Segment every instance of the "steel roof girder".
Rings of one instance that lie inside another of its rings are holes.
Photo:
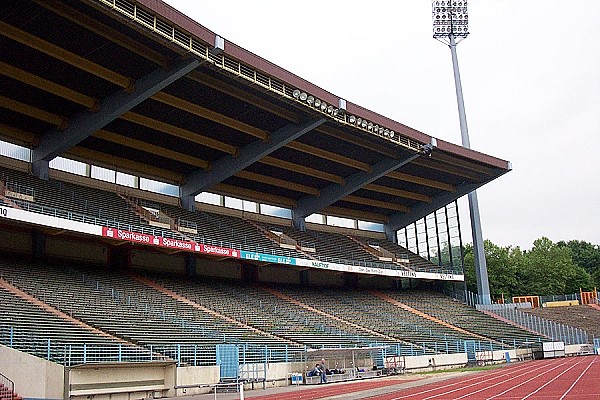
[[[210,171],[198,170],[186,177],[186,183],[180,186],[180,197],[184,198],[190,196],[194,196],[213,187],[214,185],[223,181],[268,155],[326,122],[326,118],[320,118],[307,121],[287,125],[271,133],[268,140],[264,141],[260,140],[255,141],[241,148],[237,155],[228,155],[212,163]]]
[[[423,154],[416,152],[402,152],[406,155],[400,158],[386,158],[371,166],[370,172],[361,171],[357,172],[346,178],[344,185],[332,184],[321,190],[320,196],[305,196],[298,201],[298,207],[293,212],[295,219],[304,218],[340,200],[387,174],[409,163]]]
[[[65,130],[55,129],[43,135],[38,146],[32,151],[32,163],[51,160],[76,145],[151,96],[185,75],[200,65],[200,60],[187,58],[178,60],[169,70],[158,69],[137,80],[131,92],[120,90],[102,100],[100,109],[95,112],[88,110],[84,111],[70,119]]]

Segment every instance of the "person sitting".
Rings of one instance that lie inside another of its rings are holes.
[[[320,376],[321,372],[319,367],[319,363],[318,365],[317,363],[313,369],[314,370],[309,371],[307,375],[307,376],[311,377],[316,376]]]

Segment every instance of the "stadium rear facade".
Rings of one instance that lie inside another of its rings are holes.
[[[338,97],[227,41],[159,0],[94,0],[60,1],[3,1],[0,16],[0,250],[0,349],[8,363],[1,366],[0,375],[16,374],[27,397],[48,398],[103,396],[141,397],[201,393],[202,386],[223,381],[278,382],[295,373],[306,373],[309,362],[322,357],[350,380],[364,366],[389,371],[413,356],[413,368],[428,368],[437,359],[452,365],[474,360],[477,354],[498,354],[531,347],[545,337],[479,312],[441,292],[462,292],[464,280],[457,199],[511,170],[509,162],[434,138]],[[46,384],[22,385],[29,377],[46,376]],[[37,365],[26,374],[14,365]],[[567,344],[584,341],[573,334]],[[334,226],[330,221],[343,221],[346,227]]]

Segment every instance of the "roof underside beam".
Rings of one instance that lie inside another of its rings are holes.
[[[270,134],[268,140],[262,141],[263,140],[255,141],[240,149],[238,155],[228,155],[212,163],[212,167],[210,171],[199,170],[187,176],[185,184],[180,187],[180,195],[183,202],[187,203],[187,197],[192,197],[208,189],[230,177],[269,154],[317,127],[327,120],[323,118],[319,118],[300,123],[287,125]]]
[[[200,65],[200,61],[196,59],[179,59],[169,70],[157,69],[136,81],[132,91],[119,90],[100,102],[102,107],[96,112],[86,110],[69,120],[67,128],[63,130],[55,129],[43,135],[38,146],[33,150],[32,157],[33,168],[40,178],[47,179],[47,162],[68,150],[134,107],[173,82],[185,75]]]
[[[415,159],[421,156],[421,153],[409,151],[403,151],[401,158],[386,158],[371,167],[370,172],[360,171],[355,173],[347,178],[344,185],[331,184],[320,191],[320,196],[305,196],[299,200],[297,208],[293,210],[294,220],[298,227],[303,225],[300,220],[332,204],[385,175],[409,163]]]

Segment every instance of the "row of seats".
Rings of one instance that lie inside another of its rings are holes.
[[[401,292],[393,291],[387,291],[386,294],[399,301],[414,308],[473,333],[487,337],[497,342],[506,343],[509,347],[515,343],[539,342],[543,337],[530,332],[512,325],[504,323],[499,323],[498,319],[492,317],[467,306],[462,303],[440,293],[431,291],[405,291]]]
[[[376,296],[368,291],[327,288],[311,288],[285,285],[264,287],[237,282],[164,276],[150,276],[157,285],[149,285],[135,275],[107,271],[100,268],[78,268],[13,262],[0,264],[0,273],[17,287],[57,309],[107,333],[132,343],[148,347],[175,343],[213,346],[222,343],[243,343],[296,346],[306,346],[314,348],[367,346],[374,343],[418,347],[424,351],[444,351],[444,344],[482,339],[465,332],[461,332],[401,308]],[[501,341],[509,348],[514,342],[535,341],[538,337],[493,319],[477,311],[437,293],[416,291],[410,292],[388,291],[387,295],[459,327],[478,334],[493,342],[494,348],[502,348]],[[196,307],[173,298],[172,292],[195,303]]]
[[[52,179],[45,181],[23,172],[0,167],[0,179],[9,184],[14,182],[21,187],[28,189],[26,194],[33,193],[34,203],[38,205],[64,210],[98,219],[118,222],[124,224],[141,225],[141,219],[129,210],[126,203],[115,193]]]
[[[278,340],[269,336],[252,331],[207,312],[177,301],[166,295],[123,274],[114,273],[108,274],[94,269],[82,271],[68,268],[52,267],[45,265],[14,264],[10,266],[1,265],[0,270],[15,286],[55,308],[107,333],[134,343],[146,346],[155,344],[182,343],[207,344],[212,345],[228,342],[271,343]]]
[[[267,292],[258,288],[237,283],[227,282],[200,282],[164,277],[153,277],[158,283],[196,302],[275,336],[315,348],[328,347],[351,347],[365,345],[378,340],[372,336],[359,334],[345,324],[341,324],[316,313],[312,313],[284,302]]]
[[[188,221],[197,227],[197,234],[181,232],[168,232],[169,235],[179,239],[190,239],[201,242],[265,253],[301,258],[317,258],[327,261],[343,263],[347,260],[362,262],[384,264],[378,257],[365,249],[374,240],[357,237],[351,237],[341,234],[312,231],[301,232],[289,226],[280,226],[276,227],[300,245],[307,244],[315,247],[316,252],[304,253],[298,249],[282,248],[264,233],[272,229],[269,226],[253,223],[240,218],[201,211],[190,212],[179,207],[156,203],[160,211],[174,220]],[[115,193],[52,179],[48,181],[41,180],[23,172],[0,167],[0,179],[6,182],[13,182],[33,193],[35,204],[81,214],[104,221],[111,226],[129,227],[133,230],[148,225],[147,221],[135,212],[128,202]],[[380,239],[377,244],[398,256],[398,258],[409,257],[410,265],[388,263],[390,268],[410,268],[413,264],[421,270],[439,271],[439,267],[399,246]]]

